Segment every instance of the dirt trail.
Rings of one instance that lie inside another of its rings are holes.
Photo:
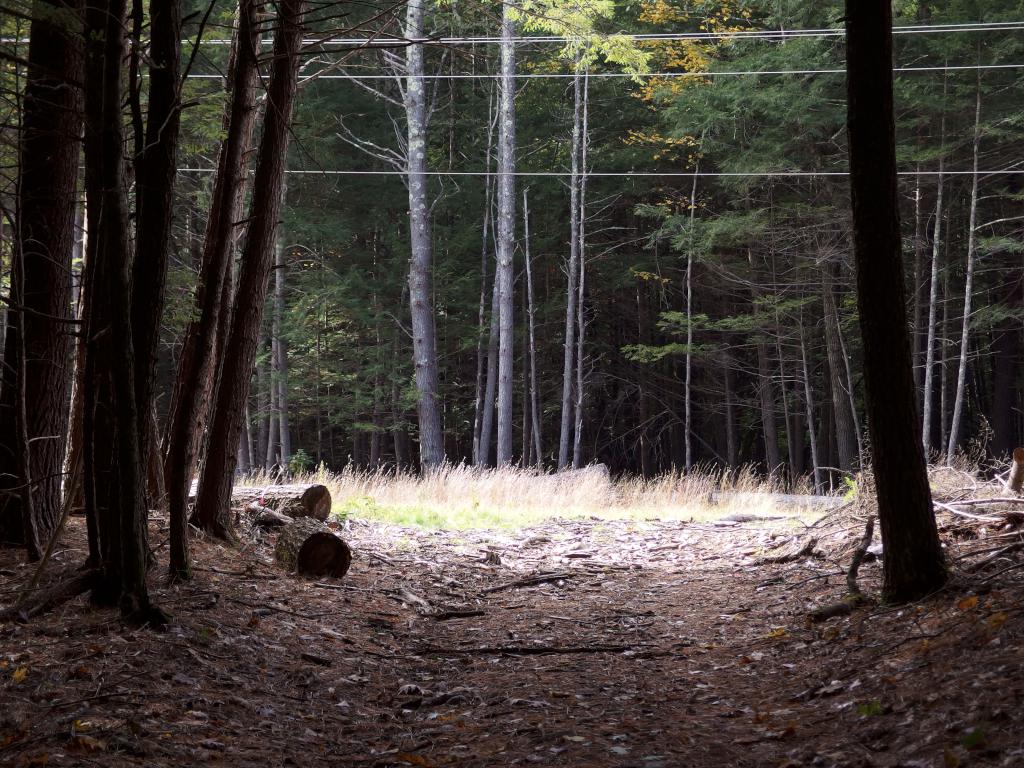
[[[357,555],[345,580],[319,583],[286,578],[268,559],[269,542],[235,550],[199,544],[197,580],[183,587],[155,586],[157,599],[176,616],[170,632],[128,631],[110,611],[91,611],[82,599],[26,625],[0,625],[0,765],[23,765],[442,766],[913,766],[1024,765],[1024,663],[1019,589],[948,593],[909,609],[867,608],[820,625],[807,622],[807,610],[842,596],[845,577],[837,560],[807,558],[779,566],[762,559],[799,546],[803,531],[774,522],[728,525],[591,521],[556,522],[519,532],[432,532],[353,522],[345,532]],[[0,554],[0,592],[20,583],[26,571],[8,551]],[[58,559],[69,566],[82,558],[80,530]],[[867,564],[861,574],[867,592],[877,588],[878,564]]]

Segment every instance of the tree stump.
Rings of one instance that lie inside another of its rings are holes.
[[[1024,486],[1024,448],[1020,447],[1013,450],[1013,458],[1011,471],[1007,483],[1010,490],[1019,494]]]
[[[308,576],[330,576],[339,578],[345,575],[350,565],[352,556],[350,547],[326,526],[314,518],[302,517],[284,528],[278,538],[275,550],[275,556],[279,563],[291,571]]]
[[[332,500],[330,492],[325,485],[316,484],[310,485],[274,485],[262,487],[238,486],[233,489],[231,503],[233,507],[247,507],[252,504],[256,503],[292,517],[309,517],[324,522],[331,513]]]

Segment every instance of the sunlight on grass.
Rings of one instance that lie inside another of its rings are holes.
[[[332,492],[334,516],[435,529],[517,529],[555,518],[709,521],[736,514],[815,517],[825,510],[801,504],[806,487],[782,501],[776,496],[786,492],[780,479],[760,477],[748,466],[730,474],[713,468],[702,468],[688,475],[667,474],[652,478],[611,479],[600,466],[556,474],[543,474],[532,470],[512,468],[478,470],[464,465],[448,465],[426,476],[386,469],[372,471],[314,472],[295,478],[294,482],[325,484]],[[260,483],[258,475],[247,482]]]

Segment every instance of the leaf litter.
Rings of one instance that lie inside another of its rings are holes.
[[[978,529],[990,523],[953,516],[942,524],[947,551],[963,572],[948,590],[914,606],[887,607],[868,601],[823,622],[811,621],[810,612],[845,595],[848,557],[862,535],[864,510],[848,506],[805,530],[781,519],[710,523],[557,520],[519,531],[432,531],[350,520],[341,531],[356,553],[351,570],[343,580],[311,581],[289,577],[272,562],[272,537],[233,549],[203,540],[195,542],[196,576],[189,584],[167,586],[154,570],[152,597],[175,618],[165,634],[125,627],[113,611],[92,609],[84,596],[26,623],[0,623],[0,766],[174,766],[210,763],[235,766],[576,766],[653,768],[675,766],[849,766],[1024,766],[1024,656],[1021,652],[1023,569],[1010,569],[1005,548],[1022,538],[999,530],[996,549]],[[84,524],[73,520],[48,579],[68,578],[85,555]],[[30,576],[14,551],[0,551],[0,600],[7,601]],[[880,566],[869,557],[858,572],[865,594],[878,594]],[[153,518],[153,542],[166,539],[165,520]],[[970,567],[993,552],[1003,553],[977,570]]]

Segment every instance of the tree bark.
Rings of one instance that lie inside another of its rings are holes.
[[[952,464],[959,444],[964,405],[966,397],[966,380],[968,361],[977,240],[976,224],[977,218],[979,175],[978,171],[981,136],[981,69],[977,73],[975,120],[973,142],[973,171],[971,188],[968,231],[967,258],[959,361],[953,411],[946,451],[946,463]]]
[[[85,416],[84,420],[86,501],[87,512],[96,522],[101,572],[93,592],[94,602],[121,605],[124,614],[145,619],[153,614],[146,585],[147,555],[146,463],[141,449],[142,417],[137,407],[136,366],[131,310],[130,280],[132,264],[128,206],[124,187],[123,136],[121,109],[124,97],[122,66],[126,53],[123,21],[126,9],[123,0],[108,0],[87,5],[85,14],[87,50],[85,101],[85,180],[90,220],[89,224],[87,322]]]
[[[252,371],[260,336],[261,319],[266,298],[281,205],[281,194],[289,145],[292,110],[297,89],[298,52],[301,44],[304,0],[282,0],[279,5],[268,94],[269,103],[275,108],[267,109],[256,167],[246,241],[242,255],[236,295],[219,375],[215,377],[215,406],[209,432],[205,462],[198,489],[195,509],[198,526],[220,538],[231,538],[231,522],[226,513],[232,487],[236,445],[241,427],[242,407],[248,396]]]
[[[589,75],[585,69],[583,77],[582,111],[580,149],[579,208],[578,218],[579,236],[579,274],[576,307],[576,376],[573,443],[573,469],[579,469],[583,466],[582,445],[586,376],[584,368],[586,330],[587,326],[585,313],[586,261],[586,203],[587,159],[589,140]]]
[[[0,542],[23,544],[31,561],[39,558],[61,515],[61,482],[68,417],[66,398],[70,378],[68,366],[73,319],[70,312],[72,255],[76,242],[77,179],[82,121],[82,92],[79,83],[83,60],[80,0],[35,0],[22,116],[16,225],[13,241],[11,276],[0,402],[0,479],[0,523]]]
[[[286,267],[286,259],[282,240],[279,233],[275,245],[275,263],[273,331],[276,348],[275,358],[276,364],[276,374],[275,385],[277,396],[280,450],[282,466],[287,467],[292,455],[288,400],[288,348],[283,332],[283,320],[285,312]],[[286,202],[284,190],[282,190],[282,207]]]
[[[846,0],[848,130],[852,208],[860,322],[864,347],[864,370],[879,512],[885,554],[883,591],[887,599],[897,602],[916,600],[944,585],[946,574],[934,517],[916,410],[911,353],[907,324],[896,171],[892,62],[892,8],[889,0]]]
[[[342,578],[348,570],[351,563],[352,553],[347,544],[322,523],[310,518],[301,518],[282,529],[275,547],[275,556],[278,562],[289,570],[304,576]]]
[[[496,463],[499,468],[512,463],[514,406],[513,400],[514,330],[514,279],[513,258],[515,231],[515,153],[516,149],[515,100],[515,24],[512,18],[512,5],[503,2],[501,25],[501,66],[498,133],[497,228],[497,271],[499,302],[499,332]]]
[[[543,468],[543,460],[536,358],[537,354],[535,324],[534,290],[531,263],[529,223],[528,189],[523,189],[524,252],[527,298],[529,373],[529,397],[532,426],[532,440],[535,463],[538,468]]]
[[[235,213],[238,207],[246,171],[245,159],[251,144],[256,109],[255,94],[259,32],[256,3],[252,0],[240,0],[238,28],[234,42],[228,80],[230,99],[224,118],[226,136],[220,150],[194,306],[197,317],[190,322],[182,348],[168,420],[164,468],[171,529],[169,570],[173,578],[190,578],[190,567],[188,550],[187,493],[198,459],[199,449],[208,421],[214,378],[215,354],[227,327],[222,324],[225,295],[231,278],[231,255],[234,242]]]
[[[849,394],[852,390],[852,383],[846,380],[846,365],[840,341],[840,330],[838,309],[835,294],[834,279],[838,270],[837,264],[826,264],[823,273],[822,290],[826,348],[831,386],[833,394],[832,405],[835,422],[836,443],[839,459],[839,468],[847,472],[852,470],[858,457],[856,432]]]
[[[579,277],[579,256],[580,252],[579,235],[579,163],[582,117],[582,70],[577,60],[573,81],[574,97],[574,112],[571,142],[570,203],[570,253],[567,270],[565,330],[563,348],[563,364],[560,435],[557,469],[561,471],[569,465],[574,419],[573,409],[575,381],[574,376],[576,316],[576,307]]]
[[[939,273],[942,232],[944,179],[943,174],[944,169],[945,151],[943,147],[939,157],[936,200],[932,239],[932,249],[929,290],[928,313],[925,347],[925,356],[923,385],[922,426],[922,446],[927,460],[931,450],[934,390],[934,376]],[[946,120],[944,112],[940,124],[940,144],[944,145]],[[943,93],[944,102],[947,91],[946,79],[944,79]]]
[[[413,334],[413,358],[417,391],[417,404],[421,469],[428,471],[442,464],[445,458],[438,394],[438,371],[435,314],[432,298],[432,227],[427,174],[427,148],[429,112],[424,74],[424,47],[414,43],[405,47],[406,69],[404,100],[407,127],[406,176],[408,190],[411,255],[409,275],[410,305]],[[424,35],[424,0],[411,0],[407,3],[405,35],[407,39],[421,39]]]

